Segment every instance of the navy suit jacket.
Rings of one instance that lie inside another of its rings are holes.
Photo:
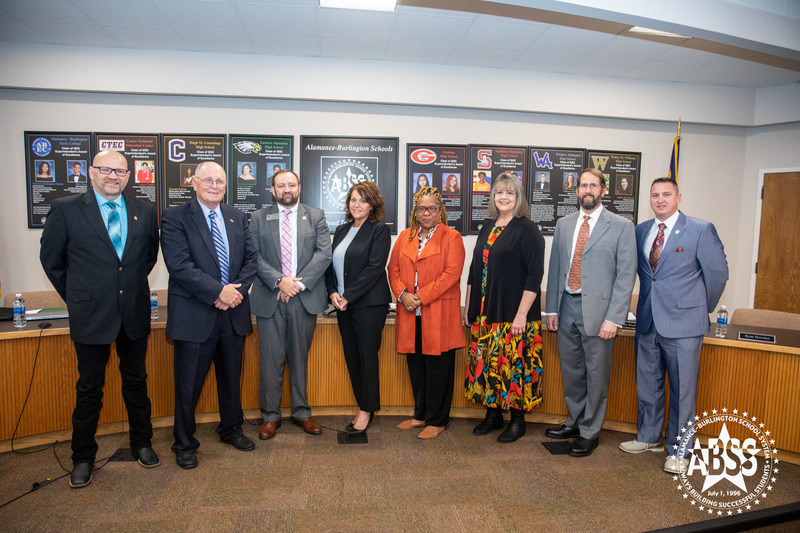
[[[161,238],[163,255],[169,274],[167,337],[175,340],[195,342],[204,342],[209,336],[219,310],[213,305],[223,288],[216,249],[202,209],[196,198],[189,203],[167,209],[162,216]],[[235,330],[240,335],[245,335],[252,330],[248,292],[256,273],[258,265],[257,253],[250,234],[246,215],[238,209],[220,203],[229,245],[229,284],[241,283],[240,292],[245,299],[238,306],[228,310]]]
[[[55,200],[47,217],[41,237],[40,260],[46,274],[58,293],[67,304],[71,338],[77,342],[87,344],[109,344],[115,340],[122,324],[129,339],[139,339],[147,336],[150,330],[149,287],[147,276],[156,263],[158,251],[158,230],[155,206],[124,194],[127,213],[128,233],[121,260],[117,255],[109,236],[92,187],[86,193]]]
[[[344,261],[345,291],[341,296],[348,300],[347,309],[387,304],[392,300],[386,272],[386,266],[391,246],[391,239],[388,226],[382,221],[369,222],[365,221],[346,250]],[[338,291],[338,280],[332,263],[326,271],[325,279],[328,295]],[[352,227],[352,222],[337,227],[332,244],[332,250],[336,249]]]
[[[637,310],[636,330],[640,333],[647,333],[653,324],[660,335],[669,338],[700,336],[708,333],[710,325],[708,313],[713,312],[724,290],[728,277],[728,268],[723,246],[712,223],[687,216],[681,212],[676,223],[662,249],[662,253],[654,273],[649,264],[649,249],[645,250],[645,241],[656,219],[652,219],[636,225],[636,235],[640,289]]]

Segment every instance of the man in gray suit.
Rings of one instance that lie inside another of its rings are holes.
[[[686,469],[689,459],[678,453],[679,431],[692,429],[696,412],[696,397],[699,363],[703,337],[709,330],[710,323],[708,313],[713,312],[724,290],[729,274],[723,246],[712,223],[685,216],[678,208],[681,198],[677,183],[669,178],[657,178],[651,186],[649,202],[656,217],[636,226],[640,291],[637,309],[636,342],[636,360],[638,407],[636,439],[621,444],[620,449],[627,452],[663,451],[661,444],[665,402],[665,368],[670,382],[670,401],[666,438],[668,453],[663,470],[677,474]]]
[[[608,192],[605,177],[598,169],[586,169],[579,176],[577,194],[581,210],[559,220],[556,226],[551,253],[547,285],[546,320],[548,330],[557,332],[565,399],[569,415],[564,425],[546,430],[546,436],[553,438],[574,438],[569,451],[570,456],[581,457],[590,455],[600,442],[598,436],[604,421],[607,403],[612,351],[616,334],[626,319],[636,275],[636,247],[633,224],[628,220],[603,208],[601,199]]]
[[[326,309],[327,303],[324,275],[331,261],[331,249],[329,229],[322,210],[299,203],[300,185],[298,175],[284,168],[272,176],[272,192],[276,205],[255,211],[252,215],[250,227],[258,253],[258,270],[251,296],[252,313],[256,315],[260,344],[260,385],[262,424],[258,436],[263,440],[272,438],[281,424],[280,404],[285,363],[288,362],[291,388],[291,413],[294,423],[310,434],[318,435],[322,433],[320,425],[312,418],[307,395],[307,373],[308,353],[316,325],[316,315]]]

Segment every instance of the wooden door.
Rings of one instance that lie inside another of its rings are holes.
[[[800,313],[800,219],[797,196],[800,191],[800,172],[789,172],[785,173],[769,173],[764,175],[755,291],[754,308]]]

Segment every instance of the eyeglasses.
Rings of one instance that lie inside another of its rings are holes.
[[[496,190],[494,193],[495,196],[501,196],[506,195],[511,197],[515,197],[517,193],[513,190]]]
[[[194,180],[201,182],[205,186],[210,186],[215,185],[218,187],[225,187],[226,181],[218,178],[217,179],[209,177],[195,177]]]
[[[129,171],[126,169],[117,169],[109,167],[94,167],[99,171],[101,175],[108,175],[114,172],[116,176],[120,177],[124,177]]]
[[[439,206],[437,205],[427,207],[425,206],[419,206],[418,205],[417,210],[419,214],[434,214],[439,210]]]
[[[579,187],[580,189],[587,190],[597,190],[602,188],[601,184],[597,184],[591,183],[592,184],[586,183],[582,183]]]

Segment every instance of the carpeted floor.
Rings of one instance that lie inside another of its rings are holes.
[[[662,471],[663,453],[625,454],[616,447],[632,436],[604,430],[599,447],[588,459],[550,454],[543,445],[545,425],[529,423],[527,436],[506,446],[495,441],[498,431],[481,438],[470,434],[476,420],[454,419],[441,437],[427,442],[416,438],[417,430],[396,430],[400,417],[378,416],[369,431],[369,444],[338,444],[336,432],[327,430],[320,436],[308,435],[285,419],[275,438],[265,442],[257,439],[258,425],[245,424],[245,433],[256,441],[256,451],[241,452],[219,442],[212,424],[199,425],[197,435],[202,444],[198,451],[199,467],[184,472],[173,461],[171,428],[155,429],[154,446],[163,464],[148,470],[133,462],[110,462],[95,472],[90,486],[71,490],[66,476],[0,508],[0,531],[434,531],[441,533],[452,531],[644,531],[702,521],[710,518],[682,498],[671,476]],[[0,506],[30,490],[33,484],[63,475],[51,449],[30,455],[0,454]],[[773,489],[760,509],[800,501],[800,466],[781,463]],[[99,459],[127,446],[127,435],[100,436]],[[324,427],[340,429],[350,420],[341,415],[316,418]],[[69,443],[58,443],[55,451],[66,468],[71,469]],[[772,528],[776,531],[799,531],[798,522]]]

